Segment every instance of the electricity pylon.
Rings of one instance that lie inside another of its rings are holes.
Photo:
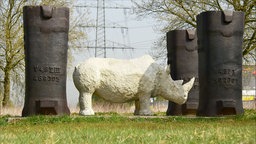
[[[95,45],[93,46],[87,46],[87,48],[94,48],[95,50],[95,57],[102,57],[106,58],[107,56],[107,49],[114,49],[112,50],[119,49],[135,49],[133,48],[124,44],[121,44],[117,42],[112,42],[112,44],[115,44],[119,46],[108,46],[106,37],[107,39],[106,29],[109,28],[114,28],[114,29],[118,28],[125,29],[128,31],[128,27],[118,26],[106,26],[106,12],[105,14],[106,9],[132,9],[128,7],[117,7],[119,6],[114,7],[106,6],[105,4],[105,0],[97,0],[97,6],[75,6],[77,7],[92,8],[96,8],[97,10],[96,20],[96,24],[92,26],[80,25],[80,27],[91,27],[95,28],[96,33],[95,38]],[[122,34],[124,35],[123,32]]]
[[[106,58],[106,22],[105,17],[106,19],[105,10],[105,0],[97,0],[97,9],[96,26],[96,31],[95,48],[95,57],[99,57],[103,55],[104,58]]]

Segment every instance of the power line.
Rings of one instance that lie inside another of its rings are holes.
[[[95,9],[100,8],[104,9],[102,8],[109,9],[133,9],[130,7],[126,7],[112,6],[99,7],[95,6],[85,6],[87,5],[80,6],[76,6],[78,5],[74,6],[74,7],[81,8],[97,8]]]
[[[128,27],[120,26],[104,26],[106,27],[102,26],[90,25],[77,25],[80,27],[93,28],[97,28],[95,27],[102,28],[109,28],[114,29],[119,28],[124,29],[128,29]]]
[[[121,47],[115,46],[110,46],[102,47],[96,46],[98,47],[92,46],[87,46],[85,47],[76,47],[79,48],[84,48],[88,49],[86,48],[93,49],[97,48],[106,49],[136,49],[132,47],[128,47],[120,46]]]
[[[153,39],[149,40],[141,41],[134,42],[131,44],[136,44],[149,42],[157,40],[158,39]]]

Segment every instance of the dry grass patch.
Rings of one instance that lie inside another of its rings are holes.
[[[93,108],[96,113],[107,113],[111,112],[123,114],[121,113],[133,113],[135,109],[135,107],[133,103],[112,103],[104,101],[102,102],[94,102],[93,104]],[[0,115],[21,116],[22,111],[23,107],[9,107],[7,108],[2,108]],[[156,104],[151,106],[152,111],[156,113],[161,112],[166,112],[167,108],[167,106],[163,104]],[[77,107],[69,107],[71,113],[79,113],[79,108]]]

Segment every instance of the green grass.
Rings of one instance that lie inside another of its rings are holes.
[[[153,117],[148,118],[134,117],[129,117],[131,114],[123,116],[116,113],[99,113],[95,116],[82,117],[77,115],[56,117],[46,116],[35,116],[22,119],[13,120],[9,122],[7,122],[10,116],[4,116],[0,117],[0,143],[79,143],[98,144],[113,143],[138,144],[142,143],[149,144],[186,143],[196,143],[194,144],[202,143],[206,144],[211,143],[220,143],[235,144],[239,143],[252,144],[256,143],[256,110],[246,110],[244,115],[215,118],[191,118],[178,116],[176,117]]]

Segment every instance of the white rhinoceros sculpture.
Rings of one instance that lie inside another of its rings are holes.
[[[170,70],[168,67],[166,70],[156,63],[149,55],[146,55],[136,59],[126,60],[121,60],[109,58],[91,58],[80,64],[76,66],[73,75],[73,80],[75,85],[79,92],[80,115],[94,115],[94,112],[92,108],[92,95],[94,94],[101,97],[106,100],[112,102],[118,103],[122,103],[130,101],[135,101],[135,115],[152,115],[150,108],[150,98],[153,97],[160,96],[175,103],[182,104],[186,102],[189,90],[192,88],[194,81],[194,77],[187,83],[183,85],[181,80],[177,81],[172,80],[170,76]]]

